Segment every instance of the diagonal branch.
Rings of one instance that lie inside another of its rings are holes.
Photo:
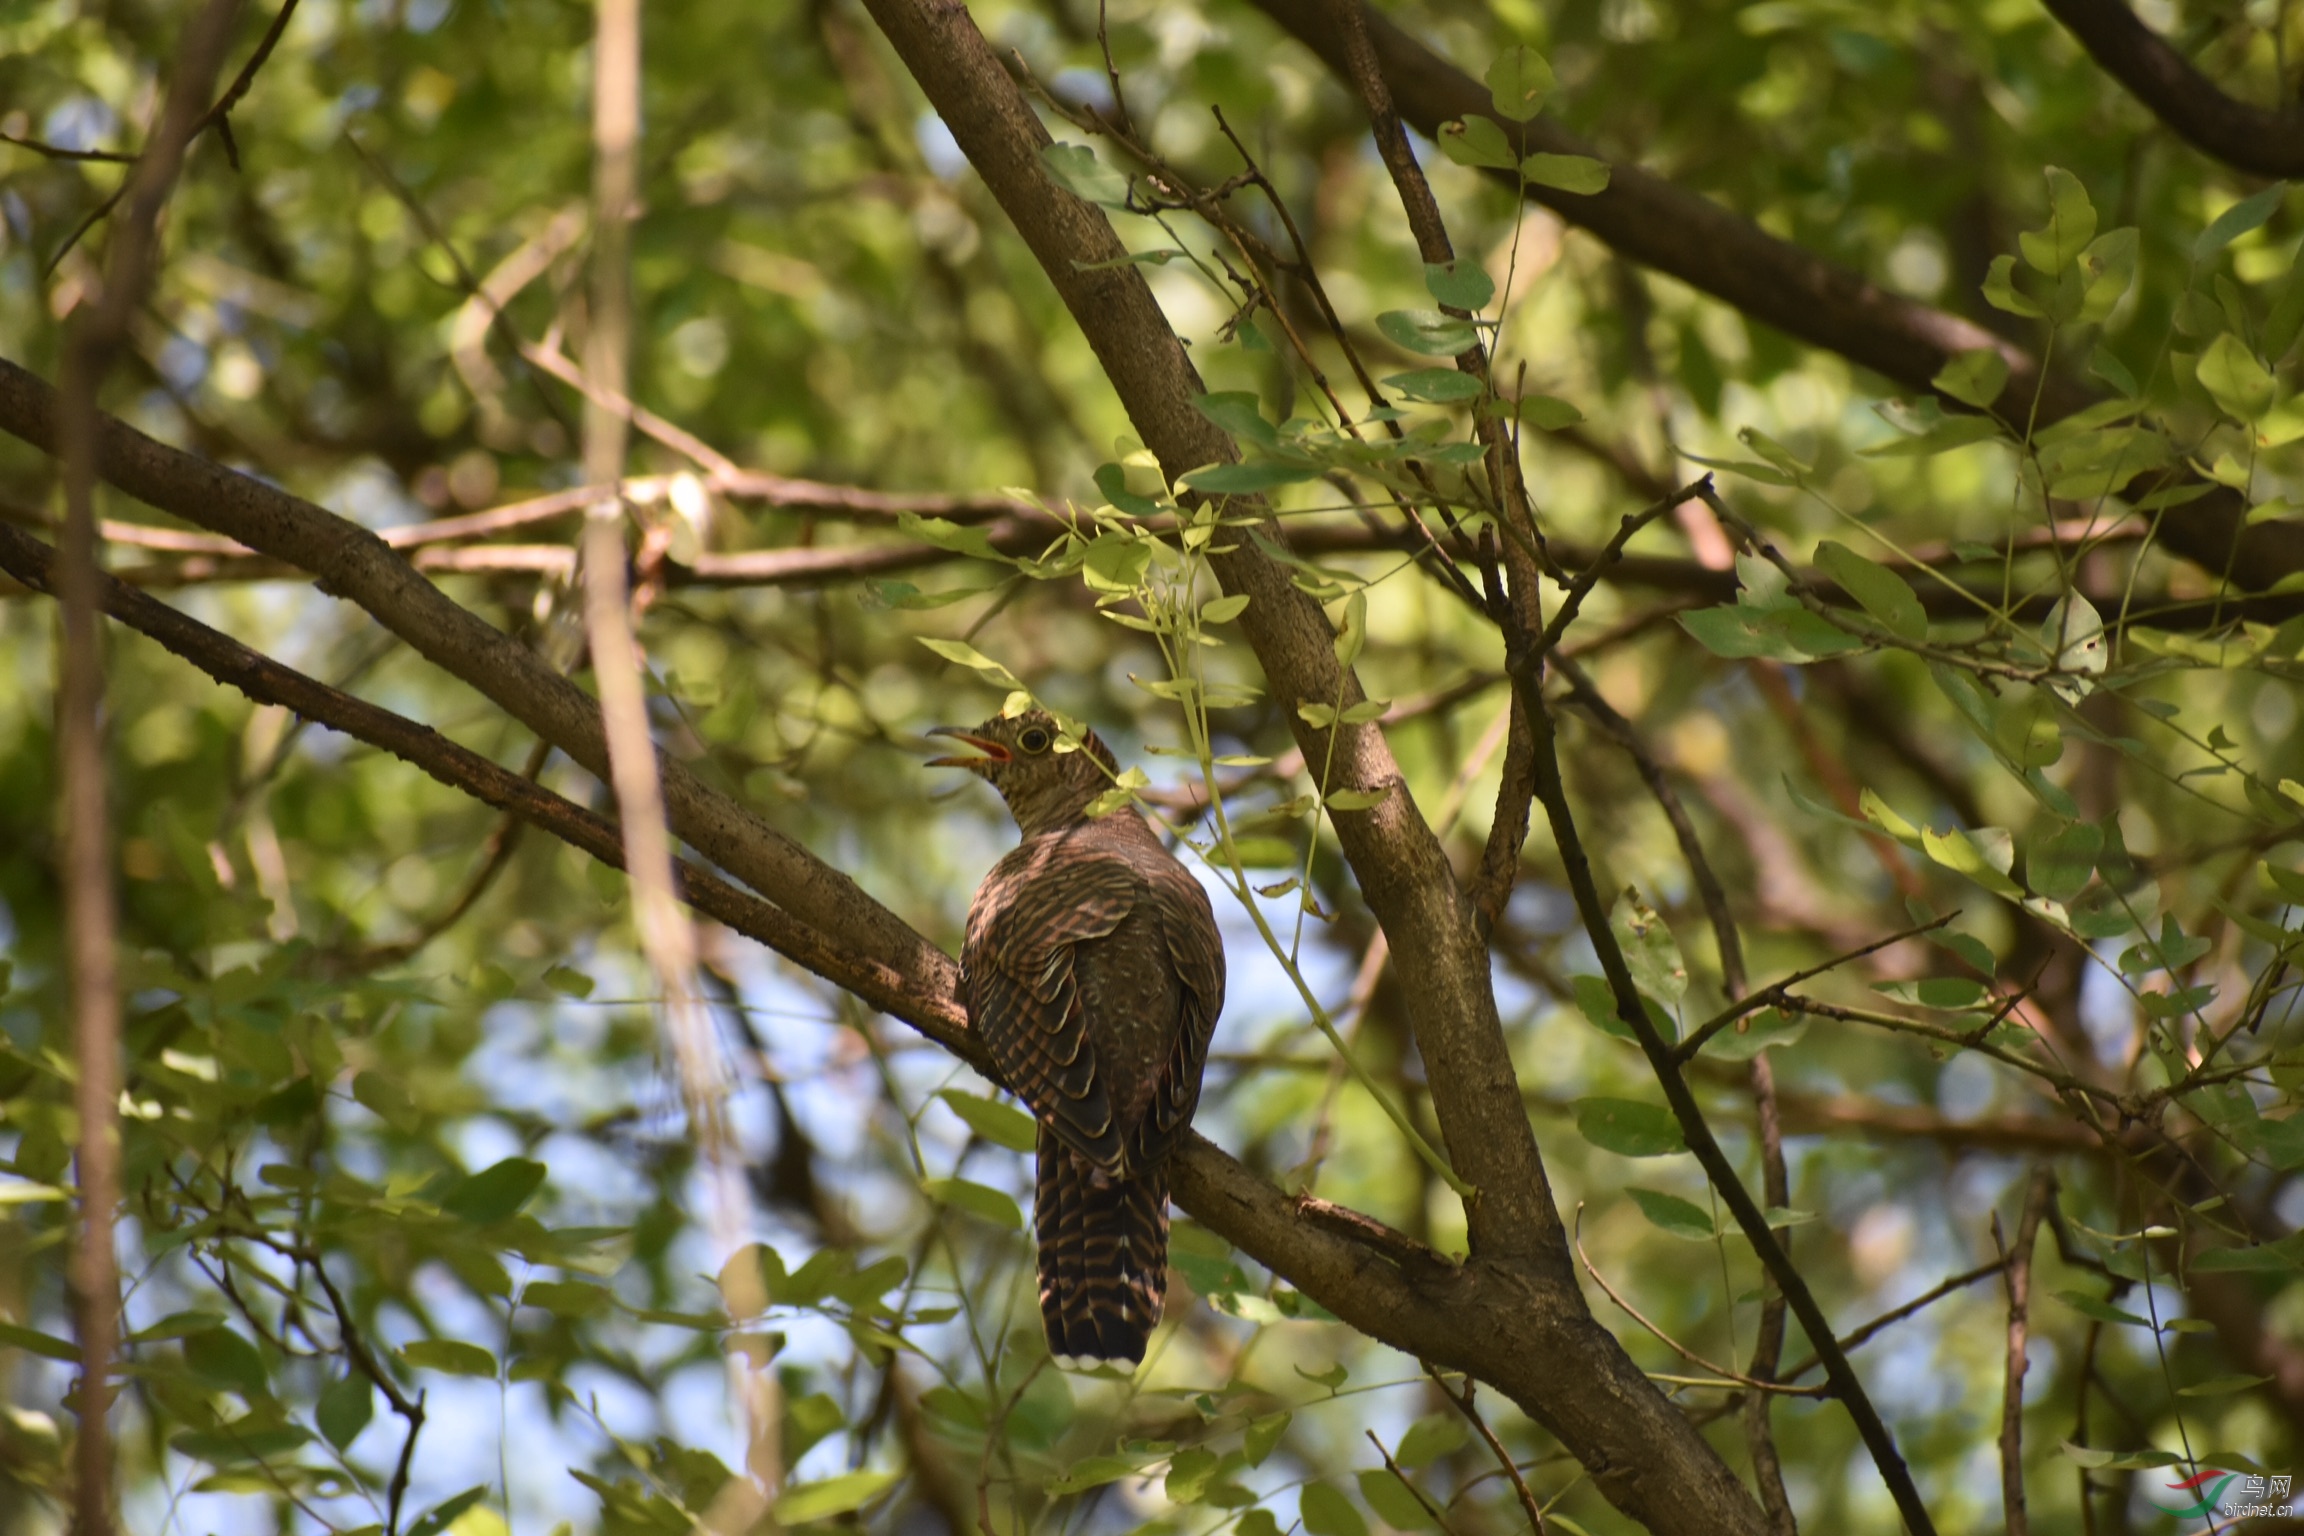
[[[1526,1341],[1525,1367],[1540,1372],[1576,1331],[1566,1298],[1450,1263],[1412,1239],[1340,1206],[1281,1193],[1200,1135],[1191,1133],[1171,1162],[1173,1196],[1182,1208],[1364,1333],[1415,1355],[1525,1393],[1493,1351],[1495,1340],[1518,1334]],[[623,841],[616,823],[425,727],[303,675],[115,580],[103,578],[96,592],[102,609],[258,703],[277,705],[398,756],[443,784],[523,820],[613,867],[623,867]],[[997,1085],[999,1069],[969,1031],[950,973],[924,980],[890,966],[688,860],[673,866],[681,900],[911,1026]],[[54,590],[56,554],[31,536],[0,523],[0,569],[36,592]]]
[[[1537,798],[1545,809],[1583,927],[1595,946],[1619,1015],[1635,1035],[1656,1076],[1688,1146],[1778,1286],[1824,1362],[1833,1392],[1845,1405],[1913,1536],[1933,1536],[1934,1526],[1895,1441],[1833,1335],[1828,1319],[1720,1146],[1666,1042],[1651,1019],[1620,945],[1616,942],[1562,779],[1555,722],[1541,688],[1540,658],[1525,645],[1512,657],[1508,668],[1536,734]]]
[[[2121,0],[2043,0],[2044,5],[2098,63],[2175,133],[2199,149],[2239,170],[2268,178],[2304,176],[2304,113],[2293,102],[2273,110],[2233,99],[2145,23]]]

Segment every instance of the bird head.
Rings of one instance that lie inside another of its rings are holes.
[[[929,766],[963,768],[985,779],[1001,794],[1022,831],[1028,836],[1084,821],[1088,806],[1112,785],[1116,764],[1111,752],[1092,731],[1084,732],[1075,744],[1064,743],[1058,722],[1044,711],[1030,710],[1013,717],[996,716],[975,727],[936,726],[925,734],[954,738],[981,755],[931,758]]]

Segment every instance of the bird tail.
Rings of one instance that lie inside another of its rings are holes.
[[[1060,1367],[1082,1369],[1106,1362],[1140,1363],[1150,1335],[1160,1318],[1166,1287],[1168,1236],[1168,1175],[1164,1165],[1133,1177],[1116,1175],[1080,1157],[1043,1124],[1039,1127],[1035,1213],[1040,1305],[1051,1355]]]

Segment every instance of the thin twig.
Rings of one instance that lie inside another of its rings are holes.
[[[1833,1394],[1843,1402],[1913,1536],[1934,1536],[1935,1527],[1896,1443],[1846,1356],[1835,1343],[1828,1319],[1719,1145],[1665,1041],[1652,1020],[1609,923],[1562,779],[1555,724],[1541,689],[1540,660],[1524,641],[1508,659],[1515,690],[1521,694],[1536,736],[1537,798],[1543,803],[1582,924],[1595,947],[1619,1013],[1640,1043],[1687,1143],[1822,1356]]]
[[[120,1196],[121,1005],[103,718],[106,687],[101,649],[96,511],[98,391],[159,265],[157,226],[179,174],[199,111],[221,62],[240,0],[211,0],[185,24],[176,65],[148,151],[113,200],[126,196],[128,212],[109,253],[100,293],[74,317],[65,350],[60,431],[66,507],[56,574],[61,613],[56,722],[69,1002],[77,1078],[79,1229],[71,1267],[80,1372],[72,1506],[78,1536],[111,1536],[113,1453],[108,1417],[120,1304],[115,1222]]]
[[[1960,915],[1958,909],[1930,922],[1910,927],[1840,954],[1813,967],[1806,968],[1734,1001],[1692,1032],[1675,1049],[1676,1058],[1682,1062],[1692,1059],[1715,1034],[1760,1008],[1781,1005],[1785,990],[1893,945],[1947,925]]]
[[[1475,1382],[1467,1375],[1460,1397],[1448,1384],[1437,1369],[1428,1362],[1421,1362],[1426,1373],[1455,1406],[1461,1411],[1496,1459],[1500,1468],[1512,1484],[1523,1511],[1528,1515],[1532,1536],[1545,1536],[1547,1525],[1541,1505],[1524,1479],[1516,1462],[1475,1405]]]
[[[2008,1307],[2002,1421],[1999,1436],[2006,1536],[2029,1536],[2022,1447],[2023,1386],[2028,1367],[2028,1328],[2032,1254],[2037,1233],[2055,1191],[2054,1173],[2044,1167],[2035,1170],[2027,1188],[2014,1249],[2003,1251]],[[1992,1224],[1996,1245],[2000,1234],[1996,1212]]]
[[[1572,1239],[1577,1257],[1590,1277],[1617,1306],[1649,1333],[1688,1362],[1714,1374],[1719,1380],[1702,1384],[1723,1387],[1741,1385],[1761,1393],[1814,1398],[1832,1395],[1831,1387],[1805,1388],[1782,1383],[1760,1381],[1728,1367],[1721,1366],[1696,1353],[1666,1333],[1615,1290],[1593,1264],[1581,1243],[1581,1219],[1584,1203],[1578,1202]]]

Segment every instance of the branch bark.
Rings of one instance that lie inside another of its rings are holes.
[[[237,17],[240,0],[211,0],[187,22],[158,123],[124,190],[128,212],[115,231],[100,291],[72,320],[65,350],[61,443],[66,506],[60,576],[61,620],[56,722],[69,1001],[73,1025],[79,1226],[71,1273],[80,1372],[72,1502],[75,1529],[82,1536],[110,1536],[112,1520],[111,1374],[121,1320],[114,1217],[121,1193],[119,1130],[122,1009],[116,951],[116,911],[103,722],[105,683],[95,592],[100,573],[95,504],[98,392],[158,265],[158,228]]]
[[[2002,1420],[1999,1437],[2004,1505],[2004,1522],[2007,1536],[2029,1536],[2022,1444],[2023,1385],[2028,1369],[2028,1332],[2031,1271],[2035,1239],[2055,1191],[2055,1178],[2047,1168],[2040,1168],[2030,1178],[2014,1245],[2003,1253],[2008,1304]],[[1994,1217],[1995,1237],[1999,1229]]]
[[[2120,0],[2043,0],[2046,9],[2075,37],[2098,64],[2175,133],[2195,147],[2237,169],[2267,178],[2304,176],[2304,113],[2293,103],[2271,110],[2231,98]]]

